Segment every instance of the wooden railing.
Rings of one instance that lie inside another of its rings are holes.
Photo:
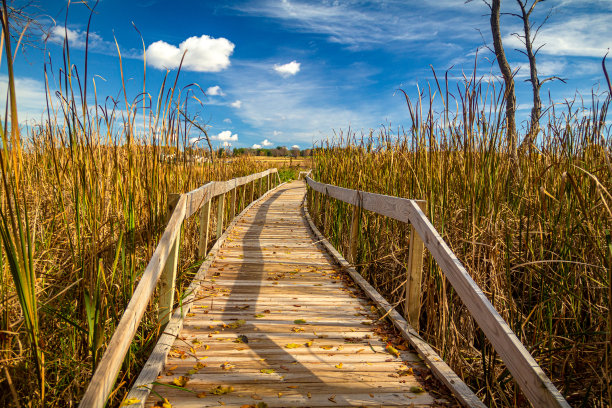
[[[348,189],[317,182],[305,175],[306,183],[312,190],[354,206],[349,239],[349,260],[354,262],[355,258],[357,232],[359,227],[358,209],[364,209],[403,222],[410,222],[411,228],[408,286],[406,292],[406,318],[411,325],[417,325],[420,305],[420,289],[423,245],[428,249],[442,271],[448,279],[479,326],[483,331],[510,371],[519,386],[534,407],[569,407],[569,405],[508,325],[496,310],[437,231],[423,212],[425,202]]]
[[[103,408],[111,392],[124,359],[151,298],[155,290],[157,282],[161,279],[159,295],[159,316],[161,325],[167,323],[173,307],[181,227],[184,220],[190,217],[200,210],[201,216],[198,252],[199,256],[205,256],[208,239],[211,200],[215,197],[219,197],[218,201],[217,238],[223,234],[225,195],[231,191],[230,208],[229,214],[232,219],[236,214],[236,199],[238,192],[238,187],[245,186],[242,190],[244,204],[247,184],[252,183],[251,194],[251,202],[254,198],[255,184],[259,182],[258,192],[268,191],[275,184],[281,184],[277,169],[270,169],[263,172],[222,182],[211,182],[191,192],[168,198],[171,209],[171,216],[162,236],[146,268],[96,369],[88,387],[78,407],[86,407]],[[276,173],[276,178],[271,177]]]

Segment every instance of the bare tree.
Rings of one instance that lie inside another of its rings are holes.
[[[486,0],[482,1],[488,6],[491,11],[490,18],[490,23],[495,55],[497,62],[505,83],[505,89],[504,98],[506,106],[506,128],[511,158],[514,163],[518,162],[516,122],[515,116],[516,108],[516,100],[513,73],[506,57],[502,41],[500,26],[500,6],[501,0],[491,0],[490,3]]]
[[[512,14],[521,19],[523,24],[523,34],[513,33],[525,44],[525,51],[521,50],[516,50],[526,55],[529,61],[530,77],[528,81],[532,83],[533,99],[533,104],[530,117],[529,130],[521,145],[521,150],[532,145],[536,139],[540,129],[539,122],[541,116],[542,108],[540,93],[540,89],[545,82],[557,79],[566,82],[557,76],[552,76],[540,81],[538,76],[536,60],[536,56],[539,51],[544,45],[544,43],[534,50],[534,44],[538,33],[540,29],[550,16],[550,12],[547,16],[532,34],[532,26],[530,22],[531,15],[537,4],[545,0],[533,0],[532,4],[528,7],[528,0],[516,0],[521,10],[521,14]]]

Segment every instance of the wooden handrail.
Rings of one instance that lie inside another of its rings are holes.
[[[169,273],[172,277],[169,287],[165,288],[166,293],[174,294],[174,276],[176,272],[176,258],[172,255],[178,253],[178,246],[180,242],[178,238],[183,221],[191,216],[202,207],[206,210],[205,204],[210,204],[210,199],[224,194],[231,190],[255,180],[268,176],[268,186],[271,186],[270,174],[278,172],[276,168],[222,182],[211,182],[197,189],[185,194],[180,195],[178,200],[162,236],[136,288],[94,373],[87,389],[79,405],[82,408],[88,407],[100,408],[104,407],[128,350],[162,273]],[[159,309],[166,309],[165,316],[160,316],[162,321],[167,321],[168,317],[172,310],[172,296],[165,296],[167,304]]]
[[[509,326],[493,306],[456,256],[447,245],[421,209],[419,204],[420,200],[415,200],[359,191],[359,200],[355,199],[358,191],[317,182],[306,175],[306,184],[315,191],[339,200],[403,222],[409,222],[419,236],[474,318],[506,365],[521,389],[534,407],[570,407],[566,401]]]

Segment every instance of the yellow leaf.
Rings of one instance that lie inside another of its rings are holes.
[[[278,398],[281,398],[283,394],[282,392],[278,392]]]
[[[419,386],[412,386],[409,391],[413,393],[423,393],[425,392],[423,388]]]
[[[196,395],[198,399],[199,398],[205,398],[206,396],[206,392],[201,392]]]
[[[138,403],[140,402],[140,400],[136,398],[131,398],[124,400],[121,406],[126,406]]]
[[[391,344],[387,344],[387,345],[385,348],[386,351],[390,354],[396,357],[400,357],[400,354],[398,350],[394,348]]]
[[[303,319],[296,319],[295,321],[294,319],[294,324],[307,324],[307,322]]]
[[[309,341],[305,343],[306,348],[307,347],[311,347],[313,345],[313,341]]]
[[[234,387],[232,386],[222,386],[220,385],[212,389],[211,393],[215,395],[223,395],[234,391]]]
[[[290,343],[285,345],[285,348],[287,348],[291,349],[298,348],[302,345],[294,343]]]
[[[322,349],[326,350],[330,350],[334,347],[331,345],[324,345],[319,347]]]
[[[275,372],[275,370],[273,369],[261,369],[260,372],[266,374],[271,374]]]
[[[340,364],[335,365],[336,368],[341,369],[343,368],[343,363],[338,363]]]
[[[235,367],[236,366],[228,362],[226,362],[222,364],[221,363],[220,367],[226,370],[230,370],[230,369]]]
[[[189,380],[189,378],[184,376],[180,376],[180,377],[175,378],[172,383],[177,386],[182,387],[184,387],[187,383]]]

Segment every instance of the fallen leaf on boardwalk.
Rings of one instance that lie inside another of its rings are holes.
[[[247,336],[243,335],[239,335],[234,341],[236,343],[248,343],[248,339]]]
[[[215,395],[223,395],[234,391],[234,387],[232,386],[222,386],[220,385],[212,389],[211,393]]]
[[[252,397],[251,398],[256,400],[260,400],[262,399],[258,394],[254,394],[250,396]]]
[[[322,349],[326,350],[330,350],[334,347],[331,345],[324,345],[319,347]]]
[[[281,398],[283,394],[282,392],[278,392],[277,396],[278,394],[278,398]]]
[[[374,394],[371,393],[368,395],[372,398],[374,398]]]
[[[399,344],[395,347],[399,350],[405,351],[409,349],[408,348],[406,345],[402,344]]]
[[[339,345],[337,348],[338,351],[342,350],[344,347],[343,345]]]
[[[290,343],[285,345],[285,348],[287,348],[291,349],[298,348],[302,345],[294,343]]]
[[[298,308],[302,306],[300,305],[293,305],[293,307],[294,307]]]
[[[242,319],[241,319],[228,325],[229,328],[233,328],[234,329],[240,327],[246,323],[246,321]]]
[[[198,399],[199,398],[205,398],[206,396],[206,392],[201,392],[196,395]]]
[[[204,364],[200,362],[198,362],[194,367],[194,369],[199,370],[207,366],[205,365],[207,364]]]
[[[292,386],[291,386],[286,387],[292,389],[296,389],[299,387],[294,385]]]
[[[187,317],[191,317],[195,316],[195,313],[187,313],[186,317],[187,315]]]
[[[413,393],[423,393],[425,392],[423,388],[419,386],[414,386],[410,387],[409,391]]]
[[[338,403],[335,401],[335,395],[332,395],[332,396],[328,398],[328,400],[334,403]]]
[[[400,357],[400,355],[399,351],[390,344],[387,344],[386,348],[385,346],[385,351],[386,351],[390,354],[396,357]]]
[[[250,305],[246,305],[242,306],[237,306],[238,309],[244,310],[250,308]]]
[[[313,341],[309,341],[305,343],[306,348],[307,347],[311,347],[313,343]]]
[[[175,378],[172,382],[173,384],[180,387],[184,387],[187,383],[189,380],[189,378],[184,376],[179,376],[181,377]]]
[[[294,332],[298,333],[299,332],[303,332],[304,330],[303,328],[297,327],[293,327],[291,330]]]
[[[295,321],[294,319],[294,324],[307,324],[307,322],[303,319],[296,319]]]
[[[126,406],[138,403],[140,402],[140,400],[136,398],[130,398],[125,400],[124,400],[121,405],[122,406]]]
[[[271,311],[267,309],[262,312],[266,314],[272,313],[271,312]]]
[[[406,376],[413,375],[414,373],[412,368],[409,368],[404,370],[400,370],[396,373],[400,376]]]
[[[193,375],[197,373],[197,370],[193,369],[189,369],[191,370],[188,370],[187,374],[189,375]]]
[[[271,374],[275,372],[275,370],[273,369],[261,369],[260,372],[266,374]]]
[[[366,350],[364,349],[360,349],[355,352],[356,353],[360,353]]]
[[[341,369],[343,368],[343,363],[338,363],[340,364],[335,365],[336,368]]]
[[[163,398],[162,400],[155,402],[157,403],[153,406],[155,407],[162,408],[172,408],[172,406],[169,401],[165,398]]]
[[[222,364],[221,363],[220,367],[226,370],[229,370],[235,367],[236,366],[228,362],[226,362]]]
[[[255,408],[268,408],[268,404],[264,402],[260,402],[256,404]]]
[[[265,314],[255,314],[254,317],[256,318],[260,318],[265,317]]]
[[[364,325],[370,325],[373,323],[370,321],[362,321],[361,324]]]

